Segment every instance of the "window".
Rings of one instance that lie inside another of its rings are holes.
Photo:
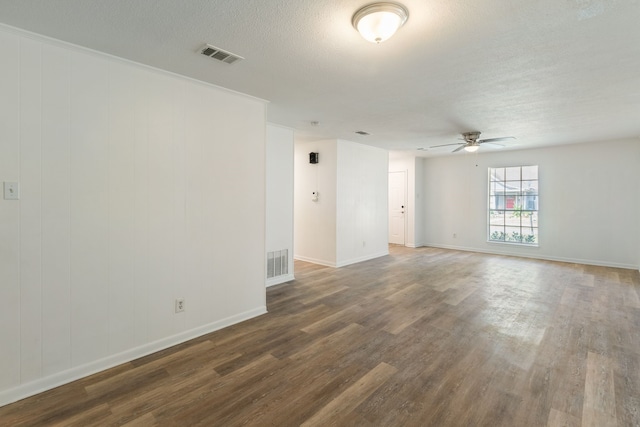
[[[488,232],[488,241],[493,242],[516,243],[537,246],[539,242],[538,231],[538,166],[519,166],[515,167],[489,168]]]

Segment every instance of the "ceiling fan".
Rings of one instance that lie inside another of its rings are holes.
[[[502,147],[505,145],[501,144],[495,144],[498,142],[516,139],[516,138],[511,136],[505,137],[482,139],[478,139],[481,133],[476,131],[474,132],[468,132],[462,133],[462,138],[463,142],[449,144],[439,145],[428,147],[433,148],[457,145],[460,146],[451,152],[455,153],[463,149],[468,152],[473,152],[477,151],[481,144],[494,145],[492,146]]]

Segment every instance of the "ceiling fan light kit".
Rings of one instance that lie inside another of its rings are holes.
[[[468,132],[462,133],[462,138],[464,142],[432,146],[428,148],[434,148],[458,145],[458,147],[452,151],[454,153],[463,150],[470,153],[478,151],[481,144],[486,144],[495,146],[501,148],[505,146],[496,142],[499,142],[517,139],[513,136],[483,139],[478,139],[481,133],[481,132],[473,131],[475,132]]]
[[[390,38],[407,21],[409,14],[408,10],[401,4],[388,2],[380,2],[367,5],[360,9],[353,15],[352,22],[353,27],[368,41],[375,43],[380,43]]]

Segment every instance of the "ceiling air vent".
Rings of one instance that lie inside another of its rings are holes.
[[[230,64],[235,62],[244,58],[240,56],[223,50],[214,46],[207,44],[199,50],[201,54],[225,63]]]

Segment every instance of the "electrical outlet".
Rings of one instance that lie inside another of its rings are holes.
[[[19,182],[4,182],[4,199],[7,200],[19,200],[20,196]]]
[[[184,312],[185,310],[185,302],[184,298],[177,298],[175,301],[175,313]]]

